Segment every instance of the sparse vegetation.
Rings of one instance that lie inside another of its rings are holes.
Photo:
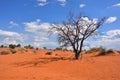
[[[21,44],[18,44],[15,46],[20,48],[21,46]]]
[[[110,49],[106,51],[106,54],[114,53],[112,49]]]
[[[100,50],[98,47],[99,54],[98,55],[98,56],[105,55],[106,55],[106,50],[104,48],[100,48]]]
[[[98,55],[97,56],[105,55],[109,54],[114,53],[112,49],[107,50],[101,47],[97,48],[92,48],[85,53],[89,53],[98,52]]]
[[[4,45],[1,45],[0,48],[4,48]]]
[[[36,50],[39,50],[39,48],[36,48]]]
[[[33,49],[33,46],[29,45],[25,46],[24,47],[24,48],[29,49]]]
[[[97,48],[91,48],[91,49],[86,52],[89,53],[100,51],[104,51],[105,49],[101,47]]]
[[[46,55],[52,55],[52,52],[46,52]]]
[[[119,49],[117,52],[120,53]]]
[[[24,49],[26,53],[27,51],[28,53],[28,49]]]
[[[10,53],[7,51],[2,51],[1,53],[0,51],[0,55],[6,55]]]
[[[9,48],[15,49],[14,48],[17,46],[14,44],[9,44]]]
[[[37,53],[35,49],[33,52],[35,55]]]
[[[58,47],[54,50],[62,50],[62,48]]]
[[[48,49],[45,47],[43,47],[43,49]]]
[[[9,48],[15,49],[13,48],[19,47],[20,49],[21,45],[19,44],[9,44]]]

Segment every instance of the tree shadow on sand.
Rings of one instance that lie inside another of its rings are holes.
[[[53,58],[49,57],[44,57],[42,58],[36,58],[33,60],[20,62],[13,63],[14,66],[19,67],[35,67],[40,66],[44,64],[46,64],[57,61],[62,60],[74,60],[72,58],[58,57],[51,57]]]

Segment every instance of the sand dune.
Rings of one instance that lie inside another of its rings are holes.
[[[86,54],[83,56],[83,60],[73,60],[69,58],[73,56],[73,53],[71,52],[56,51],[52,51],[53,54],[51,55],[45,55],[45,53],[49,51],[45,50],[38,50],[36,54],[33,53],[33,50],[29,50],[29,51],[23,54],[19,52],[20,53],[5,55],[0,55],[0,80],[120,80],[120,55],[110,55],[95,57],[91,57],[90,54]]]

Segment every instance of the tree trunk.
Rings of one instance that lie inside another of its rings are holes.
[[[81,53],[75,53],[75,59],[78,60],[79,58],[79,54]]]
[[[78,59],[82,60],[82,53],[81,52],[79,53],[75,53],[75,60],[79,60]]]

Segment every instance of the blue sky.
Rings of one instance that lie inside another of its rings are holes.
[[[107,17],[107,21],[105,23],[99,30],[105,34],[101,36],[101,39],[99,39],[92,41],[87,40],[86,43],[86,44],[90,44],[90,47],[97,46],[102,46],[106,48],[111,48],[115,49],[120,50],[120,5],[120,0],[97,0],[99,1],[93,0],[0,0],[0,45],[2,44],[6,45],[11,44],[11,43],[16,44],[20,43],[24,45],[30,44],[36,47],[40,47],[41,48],[45,46],[46,47],[50,48],[54,48],[58,46],[56,39],[56,37],[50,37],[46,34],[48,29],[48,26],[53,23],[57,23],[62,22],[62,21],[67,19],[67,16],[70,11],[77,15],[77,14],[81,13],[86,16],[93,19],[95,18],[99,19],[103,17]]]

